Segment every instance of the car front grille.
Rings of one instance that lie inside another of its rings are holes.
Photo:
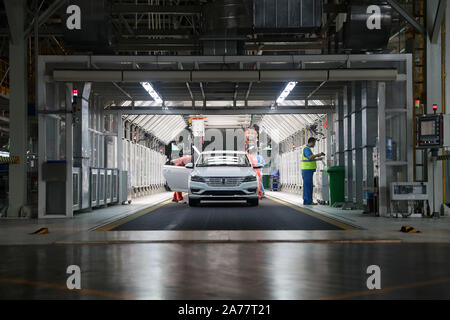
[[[215,187],[234,187],[238,186],[243,182],[244,178],[242,177],[211,177],[209,178],[205,178],[206,182],[207,182],[208,186]]]
[[[223,191],[218,190],[214,191],[206,191],[201,195],[216,196],[234,196],[245,195],[245,192],[237,190],[238,191]]]

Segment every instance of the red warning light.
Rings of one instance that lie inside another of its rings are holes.
[[[78,90],[77,89],[73,89],[72,92],[73,96],[78,96]]]
[[[433,104],[433,110],[437,110],[438,109],[438,105],[437,104]]]
[[[416,100],[415,102],[415,106],[416,108],[420,108],[420,100]]]

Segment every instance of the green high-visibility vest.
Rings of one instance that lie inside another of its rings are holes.
[[[306,148],[310,149],[310,147],[309,146],[305,146],[302,150],[301,165],[301,169],[304,170],[313,170],[317,169],[317,167],[316,160],[310,160],[306,157],[304,156],[304,152]]]

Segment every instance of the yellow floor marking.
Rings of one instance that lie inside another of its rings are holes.
[[[419,282],[403,285],[393,286],[378,290],[363,291],[350,293],[329,297],[320,298],[317,300],[338,300],[354,298],[371,295],[386,293],[398,290],[415,288],[440,284],[450,282],[450,278],[443,278],[434,280]]]
[[[285,201],[269,196],[266,195],[267,198],[274,201],[287,206],[295,210],[311,216],[338,227],[345,230],[359,230],[359,228],[355,227],[327,217],[323,215],[314,212],[305,208],[303,208]]]
[[[125,217],[117,220],[111,223],[93,230],[95,231],[109,231],[121,225],[137,218],[157,209],[171,202],[172,200],[173,199],[169,199],[156,205],[149,207],[139,211],[138,212]]]
[[[135,300],[137,298],[130,296],[126,296],[113,293],[105,291],[89,289],[78,289],[70,290],[65,286],[49,283],[37,281],[30,281],[22,279],[0,278],[0,282],[6,283],[26,285],[28,286],[41,287],[59,290],[62,291],[66,291],[78,293],[85,294],[100,296],[108,298],[121,299],[131,300]]]

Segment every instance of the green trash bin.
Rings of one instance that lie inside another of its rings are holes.
[[[345,166],[332,166],[334,167],[329,167],[325,170],[329,176],[330,206],[340,202],[345,202]]]
[[[268,190],[272,189],[270,187],[270,175],[263,175],[262,178],[263,185],[264,189],[268,189]]]

